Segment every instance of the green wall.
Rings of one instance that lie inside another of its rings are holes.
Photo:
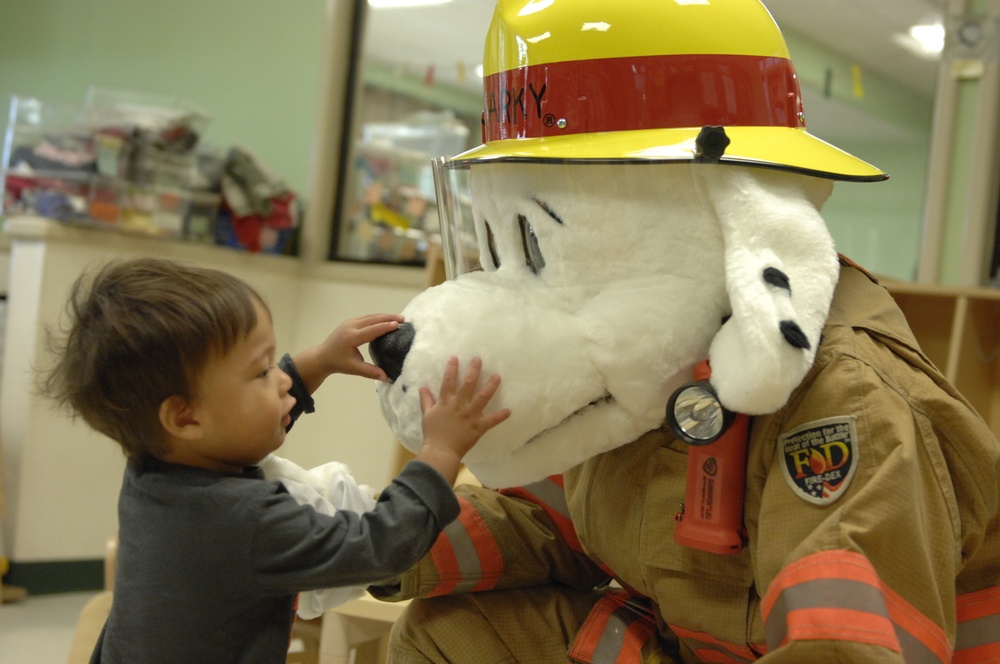
[[[866,68],[853,69],[853,62],[787,30],[785,36],[803,89],[848,112],[861,114],[868,119],[863,137],[825,135],[822,127],[810,123],[810,105],[805,106],[807,125],[811,132],[888,173],[891,179],[878,183],[837,183],[823,213],[840,252],[874,272],[906,280],[914,279],[919,258],[933,112],[933,99],[903,87]]]
[[[0,0],[0,102],[6,106],[11,95],[82,101],[90,85],[183,97],[204,109],[213,117],[203,139],[224,148],[239,144],[251,150],[304,197],[308,182],[322,62],[325,0],[295,0],[287,3],[273,0]]]
[[[868,269],[880,274],[906,280],[914,280],[919,258],[923,218],[925,181],[927,176],[927,144],[856,143],[841,140],[837,146],[878,166],[891,175],[889,181],[874,183],[856,183],[838,182],[823,214],[839,251]]]

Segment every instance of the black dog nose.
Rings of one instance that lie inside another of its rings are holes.
[[[369,352],[374,363],[384,370],[390,381],[395,381],[401,373],[404,361],[415,337],[415,329],[412,324],[403,322],[395,330],[375,339],[369,343]]]

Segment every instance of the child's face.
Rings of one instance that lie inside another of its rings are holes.
[[[177,444],[185,449],[174,449],[185,457],[174,460],[178,463],[228,472],[240,472],[245,466],[254,465],[282,445],[295,399],[287,393],[292,385],[291,378],[277,367],[275,361],[276,345],[272,322],[263,307],[257,303],[257,325],[247,337],[236,344],[224,355],[214,355],[208,361],[194,387],[191,409],[199,427],[199,436]]]

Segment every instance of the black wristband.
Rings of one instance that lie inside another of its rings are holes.
[[[293,409],[293,420],[295,416],[295,411],[309,413],[315,412],[315,405],[312,397],[298,372],[290,355],[286,353],[279,362],[280,367],[292,380],[293,385],[289,392],[296,400],[296,405]]]

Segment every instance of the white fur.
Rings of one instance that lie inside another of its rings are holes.
[[[503,382],[490,407],[511,407],[511,418],[487,434],[465,459],[470,469],[486,486],[501,487],[526,484],[563,471],[595,455],[627,443],[663,423],[668,396],[691,376],[692,365],[711,354],[713,380],[725,405],[750,413],[779,407],[810,366],[836,278],[836,256],[816,208],[825,191],[806,177],[737,167],[696,164],[579,165],[506,163],[477,165],[470,170],[473,207],[485,271],[466,274],[417,295],[402,312],[417,332],[398,381],[377,387],[383,414],[404,445],[415,452],[422,440],[419,386],[438,387],[448,355],[458,355],[464,368],[474,355],[483,358],[484,374],[499,373]],[[526,263],[518,220],[520,214],[533,226],[546,266],[535,275]],[[813,343],[812,353],[790,348],[777,329],[778,320],[796,319]],[[791,297],[763,283],[759,271],[768,265],[785,270],[792,283]],[[486,224],[502,261],[498,269],[487,261]],[[563,223],[554,221],[539,202],[558,215]],[[732,313],[730,322],[720,328],[723,317]]]
[[[840,271],[833,241],[818,210],[832,188],[832,182],[776,171],[710,166],[698,171],[707,202],[715,211],[724,236],[727,286],[733,315],[712,341],[709,357],[712,368],[712,382],[722,403],[731,410],[752,415],[771,413],[782,407],[812,365]],[[793,320],[805,333],[811,346],[805,350],[793,347],[783,339],[778,325],[782,320]],[[791,293],[763,282],[762,273],[768,267],[778,268],[789,277]]]

